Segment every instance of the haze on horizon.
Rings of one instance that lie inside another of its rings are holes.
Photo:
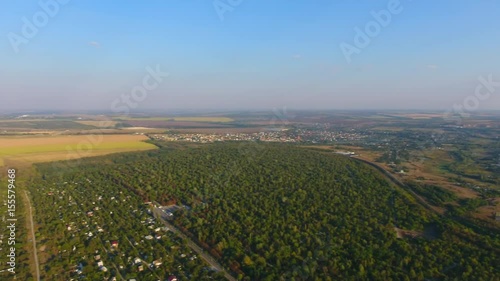
[[[169,75],[147,92],[147,97],[139,102],[136,109],[265,109],[286,107],[297,109],[413,109],[446,110],[474,95],[481,76],[500,82],[500,16],[500,1],[492,0],[471,1],[391,0],[363,1],[267,1],[263,0],[167,1],[96,1],[41,0],[37,1],[5,1],[0,12],[0,29],[4,38],[0,44],[0,110],[111,110],[113,102],[142,84],[150,69],[158,68]],[[500,86],[495,86],[488,97],[480,100],[477,110],[500,110]],[[362,45],[357,44],[358,28],[364,32],[373,21],[379,25]],[[37,31],[25,36],[26,23],[43,20],[43,13],[47,13],[47,24],[35,25]],[[345,44],[355,47],[357,51],[346,58]]]

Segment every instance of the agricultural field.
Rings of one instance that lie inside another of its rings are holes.
[[[199,117],[170,117],[166,116],[146,117],[135,116],[133,117],[114,117],[113,120],[117,122],[117,126],[124,128],[131,127],[162,128],[173,128],[177,129],[184,128],[223,128],[234,127],[233,123],[234,119],[227,117],[214,116],[206,117],[201,116]]]
[[[183,121],[170,121],[142,120],[143,121],[137,120],[132,120],[130,121],[124,121],[124,123],[130,126],[135,127],[161,128],[221,128],[230,127],[220,123],[197,122]]]
[[[115,121],[109,121],[111,120],[102,121],[91,120],[87,121],[77,121],[75,122],[84,125],[96,127],[101,128],[106,128],[113,127],[119,122]]]
[[[223,123],[232,122],[235,120],[234,119],[227,117],[119,117],[115,119],[117,120],[128,121],[166,121],[189,122],[200,122],[219,123]]]
[[[155,149],[154,145],[144,142],[148,138],[141,135],[89,135],[65,136],[18,136],[0,137],[0,167],[9,164],[24,164],[73,159],[108,154],[112,153],[133,151]]]
[[[21,121],[15,120],[0,120],[0,130],[23,129],[44,129],[49,130],[72,129],[76,129],[80,130],[96,128],[94,126],[86,124],[81,124],[73,121],[63,120],[25,120]]]
[[[265,127],[230,127],[226,128],[175,128],[172,132],[189,134],[189,133],[212,134],[230,134],[247,133],[245,134],[257,133],[265,131]]]

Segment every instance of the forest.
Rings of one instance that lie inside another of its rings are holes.
[[[68,165],[63,162],[37,165],[39,176],[31,185],[34,200],[39,202],[36,216],[45,227],[41,232],[54,254],[45,263],[49,270],[54,270],[53,262],[78,264],[78,258],[67,253],[74,246],[91,257],[86,248],[97,250],[107,240],[138,241],[149,231],[140,227],[145,215],[144,202],[158,202],[162,205],[176,205],[180,207],[174,214],[172,222],[189,237],[222,263],[239,280],[494,280],[499,278],[500,234],[468,226],[435,214],[421,206],[407,191],[391,183],[381,174],[370,166],[346,157],[309,150],[292,145],[251,142],[228,142],[193,146],[161,144],[159,151],[130,153],[80,160],[79,165]],[[63,233],[69,221],[66,206],[54,211],[55,197],[45,194],[57,192],[60,199],[69,195],[60,193],[71,186],[73,194],[80,194],[78,201],[69,204],[86,207],[79,211],[84,212],[96,204],[99,197],[107,201],[101,206],[113,206],[114,215],[103,215],[98,223],[100,227],[107,226],[114,230],[98,244],[96,239],[87,240],[74,233],[49,238],[49,233]],[[167,261],[177,266],[165,265],[169,273],[176,273],[184,280],[190,280],[188,271],[193,271],[202,279],[205,274],[200,264],[186,262],[175,256],[180,250],[170,253],[172,246],[183,242],[170,237],[156,244],[145,244],[155,250],[155,256],[175,255]],[[113,252],[107,259],[116,264],[127,264],[126,258]],[[124,275],[145,275],[130,268],[117,271]],[[446,202],[450,194],[436,193],[435,201]],[[128,200],[126,204],[113,204],[111,197]],[[415,234],[399,236],[396,229]],[[183,270],[174,269],[182,264]],[[421,193],[427,192],[424,186]]]

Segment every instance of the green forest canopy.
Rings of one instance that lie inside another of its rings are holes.
[[[498,234],[481,235],[457,223],[437,216],[421,207],[406,191],[390,183],[373,168],[349,158],[312,151],[290,145],[251,143],[220,143],[200,146],[196,148],[174,149],[165,148],[154,152],[131,153],[84,160],[74,167],[66,162],[38,166],[44,183],[65,181],[78,177],[85,177],[92,180],[91,189],[97,186],[113,186],[110,191],[128,191],[143,201],[157,201],[163,204],[176,204],[186,206],[175,213],[175,224],[218,259],[240,279],[247,280],[453,280],[492,280],[500,276],[498,265],[500,239]],[[400,239],[396,237],[395,227],[429,235]]]

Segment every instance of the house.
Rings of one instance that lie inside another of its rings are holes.
[[[118,248],[119,243],[117,242],[119,241],[114,240],[112,241],[111,242],[111,247],[116,248]]]
[[[170,281],[178,281],[177,277],[172,275],[173,276],[169,276],[167,280]]]
[[[500,221],[500,212],[496,212],[496,216],[495,217],[496,221]]]

